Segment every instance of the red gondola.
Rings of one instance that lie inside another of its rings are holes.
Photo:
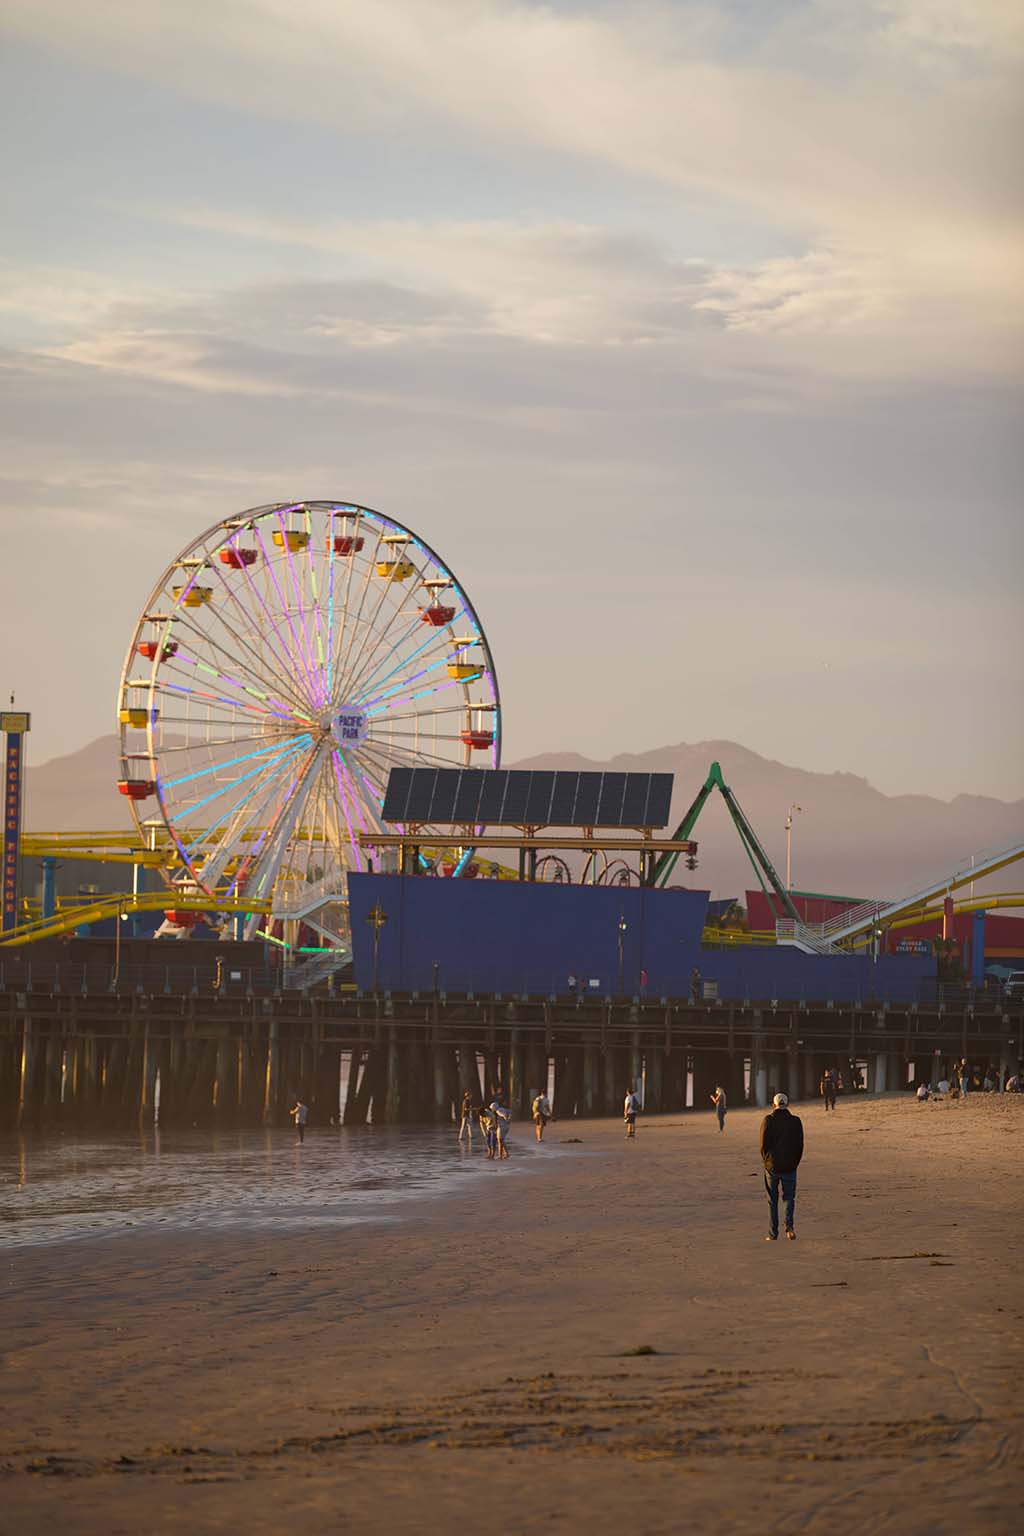
[[[219,558],[222,563],[232,569],[244,569],[257,563],[259,551],[253,548],[240,548],[230,547],[219,550]]]
[[[349,556],[363,549],[365,541],[362,535],[334,535],[333,542],[335,555],[343,557]],[[329,535],[325,545],[329,553],[331,548],[331,539]]]
[[[203,915],[197,911],[170,909],[164,912],[165,919],[176,927],[190,927],[199,923]]]
[[[137,647],[138,653],[151,662],[155,658],[160,647],[156,641],[147,640],[139,643]],[[160,651],[160,660],[168,660],[178,652],[178,642],[170,641],[165,643]]]
[[[468,729],[460,732],[460,738],[464,745],[475,750],[484,750],[490,748],[494,741],[494,732],[486,729]]]
[[[118,791],[127,798],[137,801],[145,799],[153,795],[157,789],[155,781],[127,779],[118,781]]]
[[[450,624],[454,618],[456,609],[433,602],[431,605],[421,610],[421,621],[432,626],[440,627]]]

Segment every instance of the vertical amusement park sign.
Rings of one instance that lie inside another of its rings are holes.
[[[23,793],[24,737],[30,727],[30,714],[22,712],[0,711],[0,728],[6,737],[3,801],[2,916],[0,928],[5,931],[16,926],[18,919],[19,872]]]

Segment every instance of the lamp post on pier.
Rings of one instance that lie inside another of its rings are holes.
[[[625,995],[624,980],[624,941],[628,926],[624,914],[620,914],[617,926],[618,948],[618,994],[620,998]]]
[[[365,922],[373,928],[373,992],[376,1006],[379,998],[379,953],[381,932],[388,920],[388,915],[377,903],[368,911]]]
[[[791,850],[793,819],[793,813],[802,813],[802,807],[794,803],[789,808],[785,822],[786,840],[786,891],[792,891]]]

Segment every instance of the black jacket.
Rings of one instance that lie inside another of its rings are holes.
[[[760,1134],[760,1149],[765,1168],[768,1172],[787,1173],[795,1171],[801,1160],[803,1152],[803,1127],[800,1119],[790,1113],[787,1107],[780,1106],[767,1115],[762,1123]]]

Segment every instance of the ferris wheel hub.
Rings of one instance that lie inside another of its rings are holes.
[[[331,719],[330,727],[335,740],[340,748],[351,749],[359,746],[365,741],[369,728],[369,716],[365,710],[355,705],[343,705]]]

